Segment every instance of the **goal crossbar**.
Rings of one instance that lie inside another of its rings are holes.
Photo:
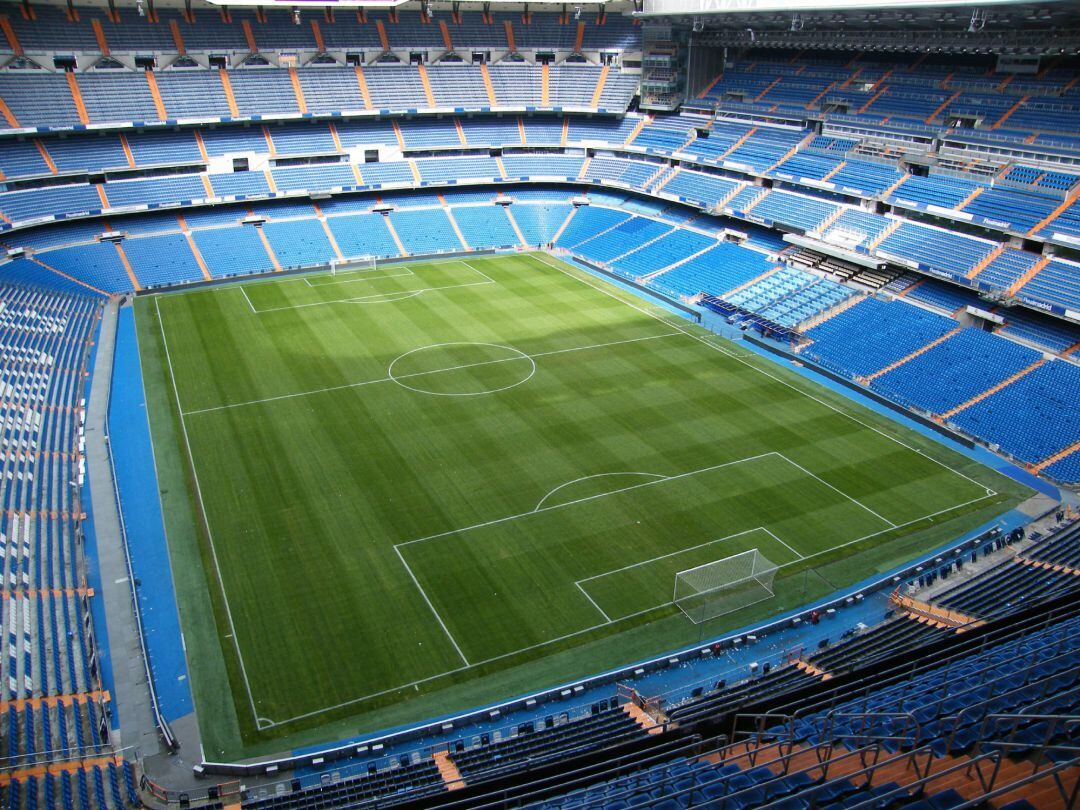
[[[778,566],[767,559],[758,549],[754,548],[734,555],[677,572],[675,576],[673,602],[695,625],[773,597],[773,583]]]
[[[372,255],[363,255],[361,256],[356,256],[331,259],[329,265],[330,274],[335,275],[346,270],[377,270],[377,257]]]

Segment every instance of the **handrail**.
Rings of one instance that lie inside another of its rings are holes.
[[[880,746],[871,746],[866,748],[847,752],[839,756],[826,758],[793,773],[801,773],[820,770],[826,773],[835,763],[858,756],[862,761],[868,753],[874,753],[875,763],[880,755]],[[776,747],[779,756],[759,764],[751,764],[751,769],[768,767],[772,765],[779,765],[782,769],[780,774],[776,775],[776,779],[781,779],[791,774],[790,766],[791,760],[795,755],[804,753],[806,749],[794,751],[789,743],[777,743],[770,747]],[[665,799],[677,801],[688,794],[699,791],[712,785],[725,784],[737,773],[731,773],[717,776],[710,781],[666,795]],[[611,802],[618,799],[628,800],[639,788],[631,786],[620,792],[606,796],[604,801]],[[759,788],[755,785],[733,793],[725,793],[724,801]],[[652,786],[665,785],[683,777],[673,775]],[[730,759],[750,758],[750,751]],[[785,745],[789,748],[786,754],[782,751]],[[726,760],[722,760],[716,764],[723,765]],[[739,773],[747,772],[740,768]],[[759,756],[763,751],[756,752]]]
[[[862,721],[862,730],[848,733],[840,736],[848,737],[858,740],[871,740],[883,742],[906,742],[912,739],[907,733],[901,736],[873,734],[866,731],[867,725],[876,719],[899,718],[904,720],[904,729],[908,727],[909,723],[915,727],[913,747],[919,747],[919,741],[922,737],[922,725],[912,713],[908,712],[840,712],[830,711],[825,717],[825,725],[829,732],[829,739],[833,738],[837,720],[841,718],[852,718]]]
[[[1047,722],[1047,728],[1041,747],[1077,752],[1080,756],[1080,745],[1050,743],[1059,725],[1066,729],[1075,728],[1080,729],[1080,717],[1073,715],[1051,714],[1028,714],[1026,709],[1018,713],[1005,713],[988,715],[983,721],[980,728],[980,745],[990,745],[1009,749],[1033,747],[1029,744],[1013,742],[1021,724],[1025,722]],[[991,726],[995,732],[999,726],[1006,722],[1013,723],[1007,740],[988,739],[986,733],[987,727]],[[1080,686],[1063,694],[1080,693]],[[1046,702],[1049,698],[1045,698],[1038,703]]]
[[[984,806],[988,801],[1015,791],[1020,788],[1052,776],[1064,801],[1063,807],[1076,807],[1080,796],[1080,781],[1075,782],[1071,795],[1066,797],[1067,792],[1058,775],[1064,772],[1080,766],[1080,757],[1075,757],[1070,760],[1060,763],[1041,771],[1037,770],[1028,776],[987,792],[960,805],[955,806],[952,810],[966,810],[972,808]]]
[[[913,677],[944,667],[950,667],[959,660],[969,657],[992,646],[1003,645],[1060,621],[1063,616],[1080,614],[1080,604],[1055,608],[1035,621],[1014,630],[1001,629],[1000,633],[993,632],[979,639],[976,646],[964,639],[957,643],[958,649],[951,651],[946,655],[933,661],[915,661],[899,664],[890,671],[875,676],[872,683],[866,683],[863,695],[909,680]],[[856,698],[851,694],[852,684],[830,688],[812,703],[800,705],[795,712],[796,717],[823,711],[839,697],[846,701]]]
[[[860,592],[869,592],[882,587],[891,582],[895,583],[898,579],[902,581],[911,578],[920,567],[927,565],[936,557],[944,555],[959,549],[979,548],[995,539],[987,533],[970,540],[964,541],[914,561],[901,572],[884,576],[875,582],[860,589],[848,589],[843,592],[848,595]],[[831,599],[816,605],[808,606],[800,611],[800,615],[804,615],[814,608],[824,608],[836,603],[838,599]],[[997,617],[1007,615],[1012,611],[1003,610],[999,613],[989,614],[980,618],[988,621]],[[685,706],[698,699],[688,698],[677,705]],[[773,622],[762,626],[759,632],[778,623]],[[703,679],[697,683],[705,683],[716,679]]]
[[[89,745],[81,745],[52,749],[0,758],[0,773],[4,773],[38,765],[47,765],[57,763],[75,762],[93,757],[117,754],[117,748],[107,743],[96,743]]]
[[[1072,672],[1080,671],[1080,667],[1073,667],[1072,669],[1050,675],[1032,683],[1022,685],[1013,689],[997,694],[992,694],[977,704],[965,707],[959,713],[940,718],[942,722],[947,723],[951,722],[953,726],[946,742],[946,753],[951,752],[957,734],[960,728],[961,721],[967,714],[977,712],[981,709],[985,709],[988,704],[1006,697],[1027,691],[1033,687],[1042,686],[1044,690],[1063,675]],[[985,730],[986,718],[984,718],[980,729],[979,740],[986,739]],[[1046,701],[1047,697],[1042,697],[1031,705],[1036,706]],[[1080,691],[1079,687],[1071,691]],[[990,681],[992,685],[998,681]]]
[[[642,758],[634,758],[624,764],[622,757],[602,770],[585,766],[569,772],[541,778],[529,783],[515,785],[510,788],[496,790],[477,797],[441,803],[439,807],[450,808],[466,806],[480,810],[505,806],[504,803],[512,793],[515,802],[525,802],[531,796],[541,794],[557,784],[560,795],[568,796],[577,791],[585,790],[605,779],[605,774],[610,774],[624,768],[640,771],[660,762],[681,756],[700,756],[710,752],[707,746],[727,739],[723,735],[706,740],[694,735],[688,743]],[[628,778],[634,774],[628,773],[618,779]],[[725,750],[726,746],[721,746],[716,753]]]

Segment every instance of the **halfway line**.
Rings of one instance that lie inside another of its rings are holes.
[[[670,337],[685,336],[683,332],[677,331],[668,333],[638,338],[621,340],[531,354],[522,354],[510,357],[412,373],[396,375],[396,379],[405,379],[502,363],[519,361],[525,358],[534,359],[544,357],[647,341]],[[323,393],[362,387],[382,383],[393,382],[395,378],[386,377],[293,393],[193,410],[184,412],[185,416],[230,409],[290,399]]]

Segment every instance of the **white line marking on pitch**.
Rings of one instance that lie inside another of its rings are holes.
[[[529,651],[553,644],[667,607],[671,603],[649,608],[626,615],[610,621],[594,625],[554,638],[482,660],[474,662],[466,667],[458,667],[421,679],[416,680],[315,710],[279,721],[274,725],[283,725],[370,700],[399,690],[411,688],[471,669],[482,666]],[[881,534],[900,529],[947,512],[967,506],[993,496],[985,495],[966,502],[952,506],[934,513],[855,539],[804,557],[778,567],[782,570],[792,564],[815,558],[872,538]]]
[[[648,340],[681,334],[692,338],[760,373],[841,415],[873,431],[914,452],[919,453],[929,460],[939,465],[985,490],[987,494],[977,498],[939,510],[935,512],[855,539],[801,558],[794,562],[800,562],[818,557],[864,541],[885,533],[906,527],[951,511],[965,507],[994,496],[996,492],[976,480],[938,460],[927,455],[921,450],[911,447],[896,437],[889,434],[872,425],[866,423],[856,417],[788,382],[777,377],[765,370],[720,347],[704,337],[696,335],[677,324],[668,321],[661,317],[615,295],[609,291],[595,285],[588,280],[567,272],[561,267],[546,261],[546,256],[536,259],[543,264],[555,269],[567,276],[589,286],[621,303],[647,315],[671,328],[675,328],[677,332],[637,340]],[[467,665],[449,670],[421,679],[416,680],[379,691],[291,717],[280,721],[271,721],[258,716],[251,691],[238,641],[235,637],[235,629],[228,603],[228,599],[214,547],[207,514],[203,507],[203,521],[209,537],[217,576],[224,598],[224,602],[235,646],[240,664],[253,714],[260,729],[282,725],[309,718],[385,695],[403,689],[411,688],[477,667],[510,657],[587,633],[605,626],[630,619],[655,611],[657,607],[650,608],[630,614],[611,621],[589,627],[555,638]],[[163,321],[158,307],[159,324],[166,352],[166,357],[178,410],[181,414],[181,422],[189,459],[194,470],[195,466],[191,453],[190,444],[187,437],[187,432],[183,417],[184,413],[181,408],[176,382],[165,338]],[[303,396],[313,393],[319,393],[319,391],[313,391],[295,394],[236,404],[189,412],[189,414],[259,403],[297,396]],[[373,380],[346,386],[340,386],[339,388],[355,387],[389,380]],[[562,351],[575,351],[601,347],[615,344],[598,344],[594,346],[588,346]],[[202,498],[196,473],[194,477],[198,496],[202,507]],[[572,504],[570,503],[544,508],[549,510]],[[155,295],[155,307],[159,306],[160,295]],[[635,340],[615,342],[620,343],[637,342]],[[421,540],[434,538],[441,535],[434,535],[430,538],[421,538]],[[505,518],[488,523],[503,522]],[[785,564],[779,568],[784,569],[789,564]],[[320,390],[335,390],[334,387]],[[557,354],[561,352],[550,352],[549,354]],[[659,483],[654,481],[647,484]],[[469,528],[476,528],[483,524]],[[772,453],[762,455],[774,455]],[[446,532],[452,534],[457,532]],[[591,498],[581,500],[591,500]]]
[[[529,381],[536,374],[537,366],[533,358],[517,349],[503,344],[463,341],[453,341],[416,348],[400,355],[391,362],[387,370],[390,380],[411,391],[435,396],[454,397],[471,397],[501,392],[521,385]],[[409,385],[401,380],[417,376],[425,376],[430,373],[436,373],[468,367],[468,368],[510,362],[515,360],[528,360],[531,366],[528,374],[516,382],[496,388],[473,392],[444,392],[432,391]],[[393,367],[399,361],[415,353],[429,349],[437,349],[449,346],[481,346],[504,349],[516,354],[514,356],[435,370],[434,372],[419,372],[397,376],[393,372]]]
[[[518,361],[523,357],[516,356],[503,359],[486,361],[402,375],[398,375],[394,378],[386,377],[280,395],[269,397],[187,411],[185,415],[199,414],[291,399],[295,398],[389,382],[416,377],[498,363]],[[665,334],[588,345],[523,355],[531,359],[596,349],[679,336],[679,331]]]
[[[613,472],[599,473],[580,477],[559,485],[554,488],[543,497],[532,511],[535,512],[540,511],[545,501],[557,492],[564,488],[583,481],[601,477],[614,476],[635,476],[650,477],[658,479],[665,479],[669,476],[654,473],[625,471]],[[624,487],[619,489],[613,490],[606,494],[611,494],[626,488]]]
[[[788,549],[795,556],[794,563],[807,558],[781,539],[774,532],[763,526],[759,526],[709,541],[643,560],[612,570],[578,580],[574,583],[605,616],[609,623],[613,623],[629,616],[611,620],[596,603],[586,590],[583,584],[636,568],[661,560],[669,558],[741,537],[756,532],[762,532],[768,535],[781,545]],[[656,610],[667,606],[670,602],[665,602],[647,609]],[[780,568],[793,563],[784,563]],[[639,612],[629,615],[641,615]]]
[[[805,468],[782,453],[777,452],[777,455],[807,475],[815,479],[827,487],[831,489],[887,524],[894,527],[896,524],[859,501]]]
[[[438,539],[457,534],[463,534],[470,531],[515,520],[527,516],[561,509],[616,494],[678,480],[727,467],[777,455],[774,451],[744,458],[702,468],[629,486],[610,492],[591,495],[557,504],[475,524],[462,528],[454,529],[395,544],[395,548]]]
[[[497,282],[465,260],[454,259],[435,263],[436,266],[455,264],[466,268],[485,280],[433,287],[426,287],[414,290],[405,290],[340,299],[299,304],[263,309],[256,309],[248,298],[249,305],[255,314],[259,314],[337,304],[354,304],[391,303],[420,295],[424,293],[497,284]],[[351,283],[355,281],[375,280],[379,278],[394,278],[409,275],[418,275],[410,267],[406,267],[407,272],[392,276],[383,276],[366,279],[353,279],[337,283]],[[333,283],[311,285],[306,277],[302,279],[281,279],[277,281],[306,281],[310,287],[332,286]],[[425,267],[432,264],[427,261],[414,266]],[[243,290],[245,285],[240,285]]]
[[[259,311],[256,309],[248,296],[246,292],[246,285],[242,284],[238,286],[244,297],[249,307],[254,314],[258,314]]]
[[[495,283],[490,281],[473,282],[412,290],[403,290],[357,297],[270,308],[256,310],[257,314],[265,314],[274,312],[340,304],[355,304],[393,302],[406,297],[413,297],[423,293],[480,286],[484,286]],[[400,296],[395,298],[389,296]]]
[[[211,551],[218,582],[222,595],[227,618],[252,714],[257,726],[261,728],[272,726],[272,722],[260,716],[257,709],[247,674],[227,593],[202,493],[201,487],[182,408],[164,325],[164,321],[159,307],[160,297],[154,300],[165,355],[181,425],[187,457],[192,470],[194,484]]]
[[[781,539],[771,530],[765,527],[761,527],[761,530],[768,534],[778,543],[782,545],[796,555],[797,561],[800,560],[805,559],[805,555],[798,551],[790,545]]]
[[[353,278],[349,278],[317,284],[313,284],[310,277],[305,276],[303,279],[310,288],[316,289],[320,287],[334,286],[346,284],[369,282],[375,280],[410,276],[416,274],[407,266],[401,269],[405,272],[377,274],[379,270],[355,270],[328,276],[333,279],[349,274],[357,275]],[[316,278],[328,277],[320,275]]]
[[[711,540],[692,546],[643,560],[592,576],[577,580],[575,584],[588,582],[655,562],[685,553],[707,547],[711,545],[733,539],[758,531],[768,531],[763,527],[756,527],[740,532]]]
[[[606,623],[612,623],[612,619],[608,615],[596,602],[590,594],[585,589],[582,585],[580,580],[574,583],[579,590],[593,606],[604,618]]]
[[[399,549],[395,546],[396,553],[422,597],[467,668],[471,665],[443,620],[402,554]]]
[[[988,495],[999,494],[982,483],[976,480],[919,449],[912,447],[900,439],[873,425],[868,424],[854,415],[777,376],[713,342],[705,336],[695,334],[676,323],[671,322],[656,314],[616,295],[612,292],[595,284],[590,280],[568,272],[558,264],[551,263],[547,254],[541,253],[536,260],[568,277],[588,286],[668,326],[673,328],[736,361],[842,416],[847,418],[942,467],[987,491]]]

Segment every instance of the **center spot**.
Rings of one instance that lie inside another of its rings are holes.
[[[387,372],[390,379],[406,389],[419,393],[441,396],[476,396],[504,391],[526,382],[535,374],[536,366],[532,358],[515,348],[499,344],[475,342],[451,342],[418,348],[405,353],[391,362]]]

